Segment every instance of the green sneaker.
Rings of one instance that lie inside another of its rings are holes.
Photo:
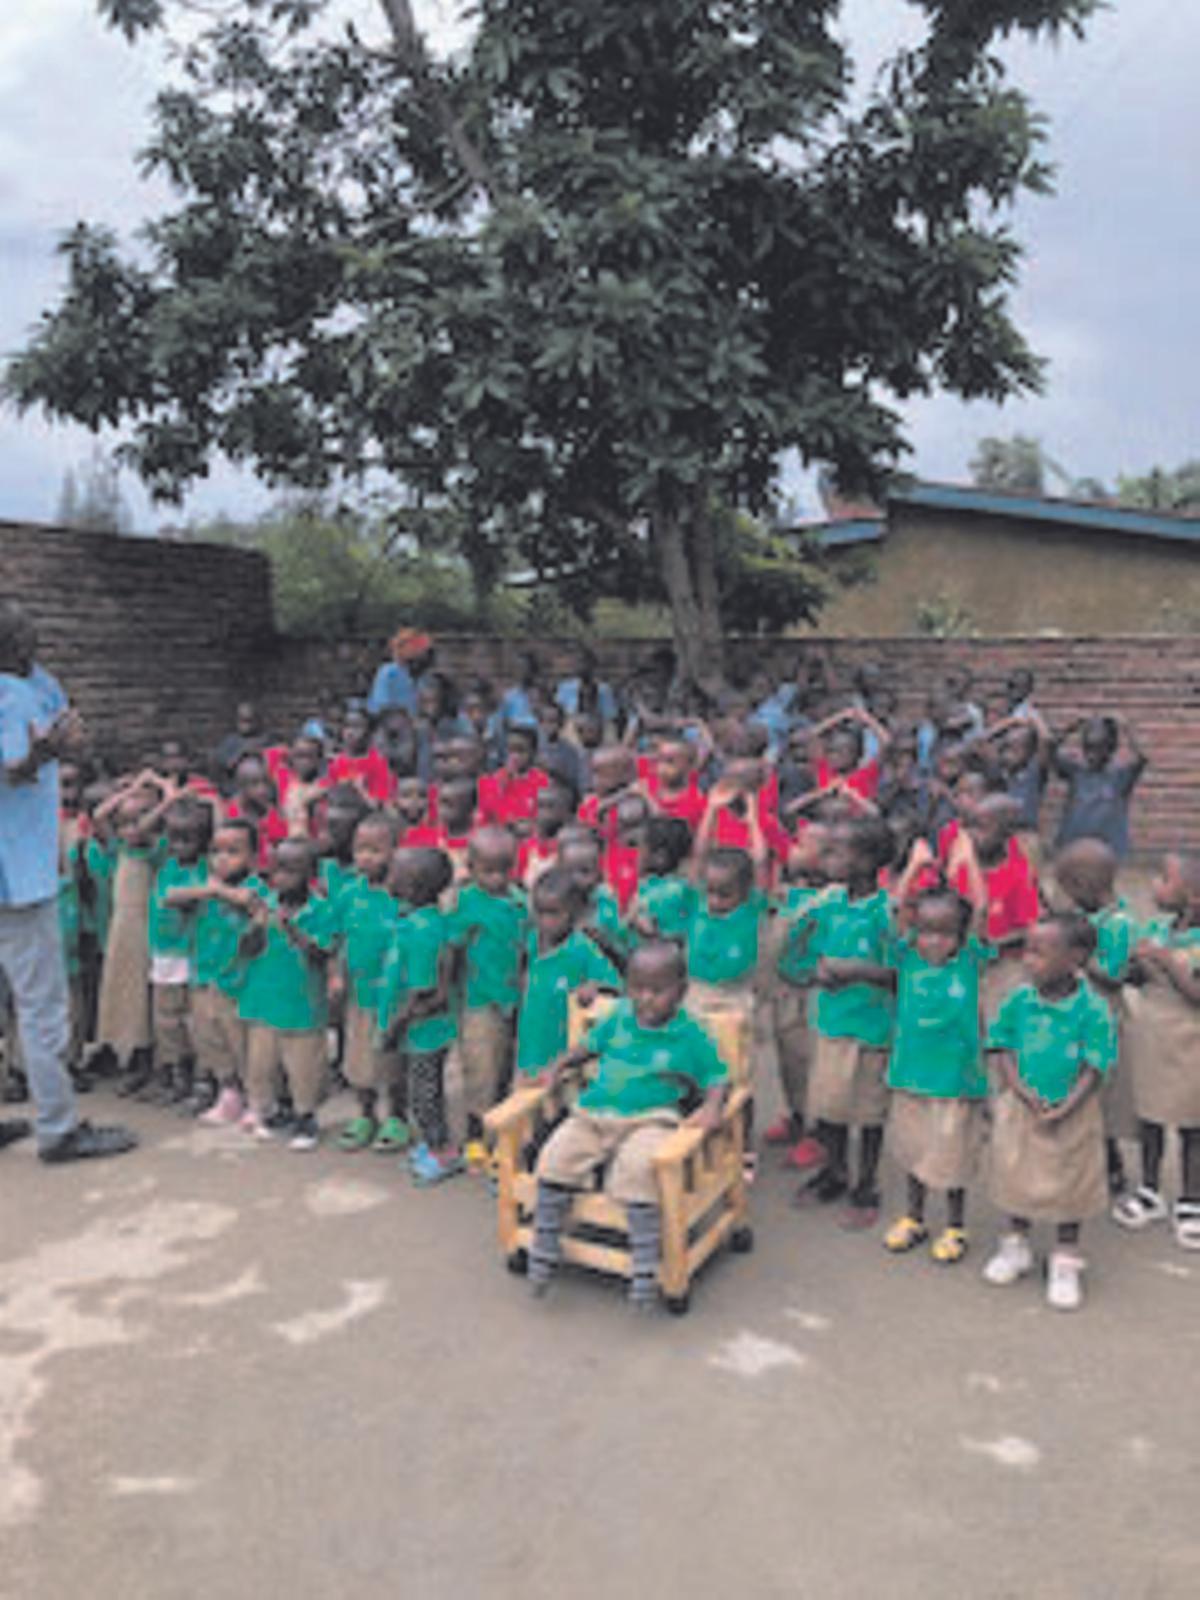
[[[354,1152],[363,1150],[371,1146],[375,1137],[377,1125],[372,1118],[364,1115],[351,1120],[343,1129],[337,1140],[337,1146],[340,1150]]]
[[[411,1127],[402,1119],[391,1115],[381,1123],[376,1131],[372,1147],[374,1153],[391,1154],[404,1150],[410,1143],[413,1137]]]

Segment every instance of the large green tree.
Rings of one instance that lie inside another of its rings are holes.
[[[473,571],[507,551],[566,582],[628,593],[653,578],[669,599],[680,658],[700,680],[722,667],[718,521],[730,511],[766,511],[784,452],[832,464],[846,487],[877,487],[905,449],[897,402],[938,389],[995,400],[1037,386],[1041,367],[1010,319],[1008,299],[1020,256],[1006,218],[1021,191],[1048,189],[1040,120],[996,54],[1006,35],[1079,32],[1098,0],[911,0],[924,23],[921,43],[888,61],[871,86],[855,87],[835,0],[481,0],[470,47],[438,60],[418,35],[408,0],[381,0],[386,42],[322,30],[322,0],[243,0],[222,8],[189,6],[181,79],[160,94],[145,162],[175,185],[178,207],[146,225],[140,251],[124,256],[106,230],[80,224],[65,241],[68,288],[6,375],[17,404],[129,432],[128,456],[156,495],[176,496],[219,449],[275,481],[310,488],[381,473],[452,503],[463,519]],[[131,36],[172,24],[172,0],[97,0],[105,16]],[[196,9],[217,13],[196,37]]]

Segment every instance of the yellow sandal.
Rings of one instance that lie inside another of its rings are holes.
[[[885,1249],[892,1253],[902,1253],[912,1250],[928,1238],[928,1232],[923,1223],[910,1215],[903,1215],[887,1231],[882,1241]]]
[[[963,1228],[947,1227],[931,1246],[930,1251],[932,1259],[941,1264],[954,1264],[962,1260],[968,1249],[968,1236]]]

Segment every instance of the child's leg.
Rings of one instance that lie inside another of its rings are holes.
[[[252,1024],[248,1031],[246,1070],[246,1086],[250,1111],[261,1124],[275,1101],[280,1057],[279,1043],[281,1036],[274,1030],[260,1024]]]
[[[1056,1247],[1050,1254],[1047,1266],[1046,1300],[1053,1309],[1068,1311],[1079,1309],[1083,1302],[1082,1274],[1085,1263],[1078,1253],[1081,1225],[1078,1221],[1064,1221],[1056,1225]]]
[[[656,1304],[658,1296],[658,1274],[661,1255],[661,1210],[658,1204],[630,1203],[627,1207],[630,1245],[631,1273],[629,1296],[631,1304],[638,1307],[648,1307]]]
[[[364,1149],[371,1144],[376,1132],[376,1110],[379,1092],[379,1053],[376,1049],[376,1021],[370,1011],[360,1008],[351,996],[346,1004],[342,1066],[343,1076],[357,1097],[359,1113],[343,1130],[338,1140],[339,1148],[356,1151]]]
[[[984,1280],[996,1286],[1010,1286],[1033,1270],[1034,1260],[1028,1237],[1032,1227],[1030,1219],[1012,1214],[1008,1219],[1008,1230],[1002,1235],[993,1254],[983,1268]]]
[[[804,1131],[804,1112],[807,1094],[809,1051],[809,1037],[805,1013],[806,997],[790,987],[774,997],[773,1018],[781,1088],[786,1109],[785,1116],[777,1126],[779,1135],[783,1135],[785,1123],[788,1142],[798,1141]],[[771,1135],[777,1130],[767,1130],[768,1142],[782,1142]]]
[[[826,1155],[825,1164],[817,1175],[801,1188],[796,1199],[802,1202],[810,1197],[825,1203],[838,1199],[845,1193],[848,1186],[848,1156],[849,1128],[844,1124],[822,1120],[817,1122],[815,1134]]]
[[[444,1079],[447,1051],[426,1052],[405,1057],[405,1067],[412,1114],[421,1141],[433,1152],[447,1152],[451,1145],[446,1113]]]
[[[1161,1169],[1165,1146],[1165,1127],[1157,1123],[1141,1120],[1139,1124],[1139,1139],[1143,1186],[1157,1193],[1161,1191]]]
[[[467,1143],[480,1143],[483,1136],[483,1116],[500,1100],[506,1084],[511,1062],[512,1022],[511,1015],[498,1007],[491,1005],[463,1011],[460,1033],[460,1050],[463,1072]]]
[[[906,1212],[884,1233],[883,1244],[885,1249],[896,1254],[908,1252],[923,1242],[928,1236],[925,1224],[925,1211],[928,1191],[925,1184],[911,1172],[906,1179]]]
[[[966,1191],[964,1187],[947,1190],[947,1216],[948,1226],[953,1229],[962,1229],[965,1224]]]
[[[1106,1140],[1106,1158],[1108,1179],[1110,1194],[1119,1195],[1126,1189],[1126,1176],[1124,1163],[1119,1141],[1109,1136]]]
[[[884,1130],[882,1123],[861,1127],[859,1138],[859,1175],[854,1193],[863,1201],[873,1198],[874,1202],[878,1204],[878,1169],[883,1146]]]
[[[574,1190],[542,1180],[538,1183],[534,1222],[534,1228],[528,1260],[528,1279],[533,1292],[539,1294],[546,1290],[561,1258],[561,1236],[570,1210]]]
[[[908,1214],[919,1222],[924,1222],[927,1193],[926,1187],[916,1176],[909,1174],[907,1178],[907,1202]]]
[[[1200,1127],[1179,1128],[1181,1173],[1181,1200],[1191,1203],[1200,1203]]]
[[[282,1064],[291,1093],[297,1119],[312,1119],[320,1101],[327,1069],[327,1040],[324,1028],[307,1031],[280,1035]]]

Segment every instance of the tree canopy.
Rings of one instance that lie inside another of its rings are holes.
[[[937,390],[995,400],[1038,386],[1042,368],[1011,320],[1008,298],[1021,254],[1006,217],[1019,193],[1049,189],[1041,121],[996,52],[1006,35],[1079,33],[1097,0],[914,0],[924,37],[858,90],[832,0],[481,0],[470,47],[437,60],[418,35],[407,0],[380,0],[389,35],[382,46],[323,25],[323,0],[240,0],[180,45],[181,78],[160,93],[144,162],[174,185],[177,207],[147,223],[132,255],[105,228],[81,223],[64,240],[68,288],[6,372],[16,404],[129,432],[125,454],[158,497],[177,496],[219,450],[276,483],[311,489],[384,476],[454,510],[473,572],[499,567],[511,555],[580,589],[643,592],[651,576],[670,602],[681,662],[698,678],[721,667],[720,523],[729,512],[769,513],[784,452],[831,464],[846,487],[877,488],[906,450],[898,402]],[[103,15],[130,37],[173,23],[171,0],[97,0]]]

